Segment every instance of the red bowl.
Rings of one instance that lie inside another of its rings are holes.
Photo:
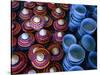
[[[28,33],[28,38],[27,39],[23,39],[21,36],[22,36],[21,34],[18,38],[18,45],[21,47],[28,47],[32,45],[35,41],[34,35],[32,33]]]
[[[57,19],[59,20],[55,20],[53,24],[54,29],[58,31],[65,31],[69,28],[68,27],[67,23],[65,19]]]
[[[44,17],[42,16],[38,16],[34,15],[30,20],[31,27],[36,31],[38,31],[44,27],[45,23]]]
[[[36,6],[33,10],[33,12],[36,16],[37,15],[43,16],[47,14],[46,7],[42,6]]]
[[[44,48],[44,46],[40,44],[34,44],[36,45],[32,45],[29,50],[28,52],[28,56],[30,60],[32,60],[33,54],[33,50],[36,49],[40,48]]]
[[[57,7],[55,3],[48,3],[48,8],[52,10],[53,10]]]
[[[18,55],[19,59],[19,62],[16,64],[11,66],[11,70],[13,74],[17,74],[21,72],[22,70],[23,72],[23,68],[24,70],[27,64],[27,59],[26,55],[22,52],[16,52],[13,54]]]
[[[11,15],[11,20],[15,20],[16,18],[16,12],[12,12]]]
[[[24,7],[29,9],[33,9],[35,7],[36,3],[34,2],[24,2]]]
[[[45,18],[45,24],[44,28],[48,28],[52,25],[53,21],[53,20],[50,16],[46,15],[44,16]]]
[[[34,29],[32,28],[29,20],[25,21],[24,21],[21,26],[22,26],[22,30],[25,32],[31,33],[35,31],[36,30],[32,30]]]
[[[64,54],[64,52],[60,45],[57,43],[53,43],[55,44],[51,44],[48,48],[49,53],[50,51],[51,57],[51,61],[59,61],[63,58]]]
[[[45,44],[49,42],[51,37],[51,33],[47,30],[46,31],[46,35],[41,36],[40,33],[41,30],[35,34],[36,41],[41,44]]]
[[[38,69],[43,69],[47,67],[49,65],[50,61],[51,57],[50,59],[50,55],[48,51],[49,50],[47,50],[44,48],[40,48],[36,49],[34,52],[33,50],[33,54],[32,61],[31,61],[33,66]]]
[[[62,66],[57,62],[54,62],[50,63],[51,64],[47,67],[46,68],[45,70],[44,68],[44,72],[59,72],[63,71]]]
[[[29,20],[32,16],[32,10],[25,8],[23,8],[19,14],[19,17],[23,20]]]
[[[56,19],[64,18],[65,16],[65,12],[66,11],[62,10],[62,8],[55,8],[55,9],[51,11],[52,16]],[[58,11],[59,13],[57,13]],[[57,9],[57,12],[56,11]],[[60,9],[60,12],[59,11]]]
[[[62,40],[64,36],[64,32],[55,32],[53,35],[53,41],[57,42],[62,43]]]
[[[16,35],[21,31],[21,27],[19,23],[14,21],[13,21],[11,26],[12,28],[11,27],[12,31],[12,35]]]

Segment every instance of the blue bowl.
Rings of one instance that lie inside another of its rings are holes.
[[[74,3],[72,6],[71,4],[70,11],[70,16],[73,12],[73,10],[76,5]]]
[[[79,19],[72,14],[70,17],[71,18],[78,22],[81,22],[82,19]]]
[[[75,32],[73,31],[77,31],[77,28],[78,30],[81,24],[81,22],[85,17],[86,13],[86,9],[85,6],[81,5],[72,5],[70,10],[69,23],[69,27],[70,31]]]
[[[78,28],[77,29],[77,25],[76,27],[75,24],[71,22],[69,22],[68,26],[70,31],[72,32],[76,32]]]
[[[81,40],[81,44],[84,48],[84,49],[88,51],[92,51],[95,50],[96,46],[96,43],[94,38],[90,35],[87,34],[83,36]]]
[[[71,16],[70,21],[71,22],[77,27],[79,27],[81,22],[82,21],[74,18],[72,17],[74,16]]]
[[[98,20],[97,19],[97,8],[95,6],[93,13],[93,15],[92,15],[94,19]]]
[[[63,62],[62,64],[65,71],[67,71],[73,66],[71,65],[70,64],[67,60],[67,57],[68,56],[64,57]]]
[[[97,53],[95,51],[91,51],[89,54],[88,59],[88,63],[90,66],[91,67],[96,69],[97,67]]]
[[[81,26],[79,30],[78,31],[78,32],[81,36],[85,34],[93,34],[95,32],[96,28],[96,21],[91,18],[86,18],[81,22]]]
[[[84,61],[85,55],[85,51],[80,45],[76,44],[72,44],[69,49],[68,52],[68,58],[71,64],[72,61],[72,64],[80,64]]]
[[[83,68],[79,66],[74,66],[70,68],[69,71],[76,71],[83,70]]]
[[[86,13],[87,11],[85,6],[83,5],[77,5],[73,6],[73,14],[76,18],[80,19],[85,18]]]
[[[77,41],[74,35],[70,34],[66,34],[63,38],[63,40],[62,45],[65,53],[67,53],[69,48],[71,45],[76,43]]]

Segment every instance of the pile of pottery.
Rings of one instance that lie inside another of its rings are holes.
[[[13,74],[21,74],[19,73],[25,74],[29,73],[30,74],[36,73],[55,72],[67,71],[84,70],[93,69],[97,68],[96,61],[97,57],[96,42],[96,25],[97,23],[96,6],[77,5],[65,4],[52,3],[36,2],[16,1],[12,1],[11,4],[11,31],[12,35],[11,42],[11,53],[12,51],[11,60],[11,70]]]

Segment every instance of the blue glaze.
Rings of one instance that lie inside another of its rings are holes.
[[[71,30],[73,32],[78,30],[80,26],[80,24],[82,20],[83,19],[84,19],[87,11],[85,7],[86,6],[80,5],[72,5],[70,11],[69,22],[68,26],[69,25],[70,32]]]
[[[80,45],[76,44],[72,44],[69,49],[68,53],[68,57],[69,63],[73,65],[77,65],[81,64],[84,60],[85,56],[85,51]]]
[[[91,66],[89,67],[96,68],[97,68],[97,53],[94,51],[93,51],[89,53],[88,60],[88,64]]]
[[[76,5],[73,10],[73,12],[74,16],[78,18],[79,19],[81,19],[85,17],[87,11],[85,7],[86,6],[80,5]]]
[[[70,71],[73,66],[77,66],[81,64],[81,62],[75,62],[75,63],[70,61],[67,55],[66,55],[63,60],[62,65],[64,70],[66,71]],[[72,64],[73,63],[75,64]],[[82,68],[81,67],[81,69],[82,69]],[[77,68],[77,70],[78,70],[78,69]]]
[[[95,50],[96,46],[96,43],[94,38],[90,35],[87,34],[83,36],[81,40],[81,44],[87,51],[91,51]]]
[[[69,64],[67,60],[67,54],[63,60],[63,63],[62,64],[65,71],[67,71],[73,66]]]
[[[83,70],[83,68],[79,66],[74,66],[70,68],[69,71],[76,71]]]
[[[71,45],[77,42],[77,41],[74,35],[70,34],[66,34],[63,38],[62,47],[63,45],[64,52],[67,53],[70,46]]]
[[[96,28],[96,21],[91,18],[86,18],[81,22],[81,26],[79,30],[78,29],[78,34],[81,36],[85,34],[93,34],[95,32]]]
[[[68,26],[70,31],[74,32],[77,31],[77,26],[74,26],[76,25],[71,22],[70,21]]]
[[[97,8],[95,6],[93,13],[93,15],[92,15],[94,19],[98,20],[97,19]]]

